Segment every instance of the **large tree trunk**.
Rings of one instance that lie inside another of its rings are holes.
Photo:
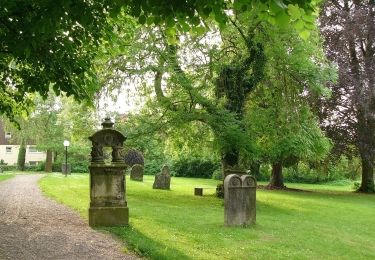
[[[362,52],[364,56],[365,69],[367,80],[367,85],[368,89],[363,100],[361,100],[361,104],[367,104],[363,109],[359,109],[359,119],[362,119],[362,123],[358,122],[359,126],[359,148],[362,161],[362,176],[361,185],[358,191],[369,193],[375,192],[374,181],[375,146],[375,71],[374,66],[375,58],[375,44],[374,40],[375,36],[375,1],[369,1],[368,5],[367,26],[367,43],[364,51]]]
[[[52,172],[53,158],[53,154],[51,150],[49,149],[48,148],[46,155],[45,170],[45,172]]]
[[[285,188],[284,182],[283,181],[282,168],[282,164],[281,162],[277,162],[272,164],[272,171],[271,175],[270,182],[268,185],[269,188],[276,188],[281,189]]]
[[[357,190],[361,192],[370,193],[375,191],[374,184],[374,171],[372,163],[367,160],[364,158],[362,158],[362,179],[360,188]]]

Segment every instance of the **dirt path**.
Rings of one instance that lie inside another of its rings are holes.
[[[108,234],[104,234],[94,230],[88,226],[87,221],[82,220],[79,215],[68,208],[42,196],[37,184],[42,175],[19,175],[9,180],[0,182],[0,259],[94,259],[134,259],[134,256],[125,255],[121,253],[121,244]]]

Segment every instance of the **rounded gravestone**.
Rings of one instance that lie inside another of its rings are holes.
[[[137,164],[136,164],[132,166],[130,175],[130,179],[137,181],[143,181],[143,175],[144,169],[143,165]]]

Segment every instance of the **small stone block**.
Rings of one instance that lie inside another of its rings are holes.
[[[194,191],[194,195],[197,196],[203,196],[203,188],[195,188]]]
[[[90,207],[89,210],[89,225],[92,226],[127,226],[129,223],[129,211],[128,207]]]

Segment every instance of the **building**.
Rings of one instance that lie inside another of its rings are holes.
[[[19,149],[20,145],[15,142],[12,138],[12,132],[7,132],[4,128],[3,122],[0,119],[0,161],[8,165],[16,165],[17,163]],[[29,165],[36,165],[44,160],[45,162],[46,154],[47,153],[38,151],[35,144],[26,144],[26,150],[25,163]]]

